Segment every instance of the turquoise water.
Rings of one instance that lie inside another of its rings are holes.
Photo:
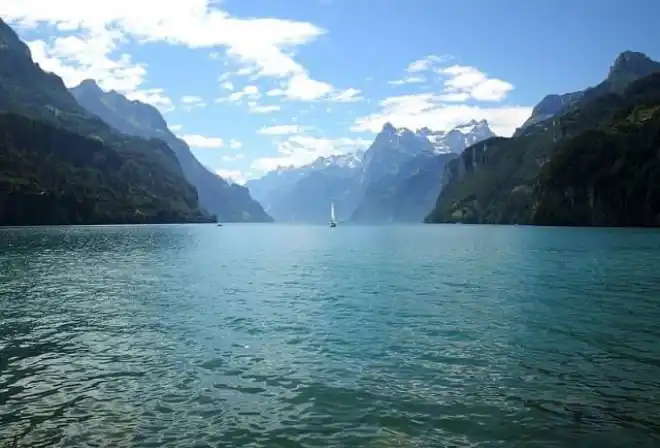
[[[0,446],[17,436],[18,446],[253,447],[628,446],[660,447],[660,231],[469,226],[359,226],[191,225],[20,229],[0,229]]]

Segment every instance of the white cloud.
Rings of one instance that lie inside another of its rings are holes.
[[[513,85],[500,79],[490,78],[484,73],[474,67],[456,65],[440,70],[439,73],[450,76],[444,83],[448,92],[452,93],[456,92],[469,93],[472,98],[482,101],[502,101],[514,87]]]
[[[381,110],[357,119],[351,129],[358,132],[368,131],[379,132],[385,122],[391,122],[398,126],[413,128],[428,127],[435,130],[446,130],[473,119],[487,119],[491,127],[497,134],[507,136],[512,134],[515,130],[531,113],[531,108],[520,106],[490,107],[462,104],[470,100],[497,102],[503,100],[515,86],[505,81],[491,77],[474,67],[462,65],[442,66],[451,57],[430,56],[411,62],[406,69],[407,74],[403,79],[388,82],[395,85],[422,83],[432,80],[443,84],[439,93],[423,93],[394,96],[380,102]]]
[[[206,137],[201,135],[195,134],[187,134],[179,137],[182,139],[192,148],[201,148],[208,149],[219,148],[225,145],[221,138],[213,137]]]
[[[203,99],[202,98],[198,96],[187,95],[182,97],[180,101],[184,104],[188,104],[193,105],[197,104],[204,103]]]
[[[421,76],[408,76],[406,77],[398,80],[388,81],[388,84],[393,85],[399,85],[410,84],[421,83],[426,82],[426,78],[425,78]]]
[[[229,147],[232,149],[239,149],[243,147],[243,143],[235,139],[231,139],[229,142]]]
[[[251,96],[255,96],[259,95],[259,87],[255,85],[247,85],[249,86],[244,87],[243,92],[247,95]]]
[[[258,72],[258,68],[252,67],[244,67],[235,72],[236,75],[241,76],[249,76],[252,78],[256,76],[258,78],[259,76],[255,74]]]
[[[282,108],[278,105],[260,105],[253,101],[248,102],[249,112],[255,114],[267,114],[278,111]]]
[[[287,97],[303,101],[341,95],[342,91],[325,82],[313,79],[305,68],[293,59],[294,47],[310,43],[327,31],[309,22],[270,18],[236,18],[217,8],[217,2],[212,0],[163,1],[159,0],[115,0],[108,2],[68,0],[1,0],[0,16],[9,21],[26,24],[49,24],[57,27],[59,31],[73,35],[58,39],[50,45],[38,40],[33,47],[42,49],[38,62],[47,62],[59,74],[69,79],[69,85],[76,84],[86,78],[96,78],[104,89],[113,89],[115,83],[124,86],[121,92],[135,91],[141,86],[146,76],[146,67],[135,63],[126,55],[110,58],[121,40],[132,38],[141,43],[160,42],[192,48],[205,48],[214,50],[208,54],[213,58],[222,57],[219,48],[223,48],[223,54],[238,64],[238,70],[233,74],[241,76],[280,78],[285,81]],[[60,41],[69,38],[74,41]]]
[[[275,88],[277,89],[272,89],[266,92],[266,95],[272,97],[276,97],[285,95],[285,91],[283,89]]]
[[[41,40],[27,42],[34,60],[39,63],[44,70],[57,73],[69,88],[86,79],[95,79],[101,88],[105,90],[116,90],[120,92],[135,91],[143,83],[146,72],[145,66],[133,62],[130,56],[125,54],[112,57],[109,55],[116,51],[120,40],[123,36],[120,32],[104,30],[100,31],[87,31],[78,36],[57,37],[48,42]]]
[[[436,65],[451,59],[451,56],[445,56],[429,55],[424,58],[411,62],[406,69],[406,72],[411,73],[417,73],[427,71]]]
[[[332,97],[332,101],[341,102],[354,102],[364,99],[358,95],[362,92],[359,89],[350,88],[343,91],[337,93]]]
[[[287,98],[295,100],[302,100],[304,101],[315,100],[325,96],[331,93],[333,89],[329,83],[313,80],[305,74],[298,74],[290,78],[284,93]]]
[[[171,132],[177,132],[183,129],[183,125],[177,124],[173,125],[170,125],[168,126]]]
[[[414,129],[426,127],[436,130],[449,130],[457,125],[465,123],[473,119],[486,119],[495,133],[504,136],[509,136],[528,118],[531,112],[532,107],[513,106],[484,108],[475,106],[451,104],[447,104],[443,95],[436,95],[429,93],[406,95],[387,98],[380,103],[381,111],[357,119],[351,129],[357,132],[378,132],[386,122],[390,122],[397,126],[402,126]]]
[[[305,128],[301,126],[297,125],[276,125],[274,126],[266,127],[259,129],[259,134],[266,135],[277,135],[298,134],[304,132]]]
[[[216,174],[225,180],[241,185],[244,185],[246,182],[246,178],[243,172],[236,170],[231,170],[219,169],[215,171]]]
[[[252,162],[251,167],[262,172],[268,172],[284,166],[302,166],[313,162],[319,157],[324,157],[336,154],[346,153],[352,151],[365,148],[371,143],[371,140],[361,139],[342,138],[334,139],[322,138],[300,135],[294,135],[285,140],[276,142],[277,148],[280,155],[275,157],[259,158]]]
[[[232,91],[234,90],[234,86],[232,82],[230,81],[225,81],[221,83],[221,87],[227,90]]]
[[[359,96],[360,90],[354,88],[342,89],[335,88],[329,83],[315,80],[309,77],[307,73],[303,71],[292,76],[283,84],[282,88],[278,88],[272,89],[266,92],[267,96],[277,97],[282,96],[289,100],[298,101],[315,101],[319,100],[343,102],[351,102],[361,100]]]
[[[79,0],[62,0],[55,2],[48,0],[3,0],[0,10],[0,16],[10,21],[46,22],[57,26],[60,31],[71,31],[79,29],[106,29],[112,27],[146,42],[161,41],[196,48],[226,47],[228,51],[247,65],[251,64],[264,73],[280,73],[295,62],[281,50],[307,43],[326,32],[311,23],[269,18],[235,18],[213,6],[216,2],[209,0],[164,1],[158,0],[114,0],[110,2],[87,2]]]
[[[244,154],[236,154],[234,155],[228,155],[222,156],[222,160],[226,162],[232,162],[240,160],[242,160],[246,157],[245,156]]]
[[[220,102],[240,103],[244,98],[247,99],[256,100],[260,98],[259,87],[255,85],[246,85],[242,90],[231,93],[228,97],[224,97],[216,99],[216,102],[222,103]]]
[[[235,92],[231,94],[230,95],[227,99],[228,102],[236,102],[241,100],[245,94],[243,91],[238,91],[240,92]]]
[[[470,94],[465,92],[458,92],[454,93],[447,93],[438,95],[435,97],[438,101],[449,102],[464,102],[470,99]]]
[[[72,87],[87,79],[94,79],[104,91],[114,90],[136,100],[151,104],[157,107],[163,112],[170,112],[174,107],[172,101],[161,88],[142,88],[147,73],[145,64],[136,64],[128,54],[116,54],[119,44],[124,38],[123,34],[115,30],[100,29],[83,31],[80,35],[72,35],[55,38],[48,42],[37,40],[27,42],[33,58],[44,70],[55,73],[62,78],[67,87]],[[0,8],[0,17],[3,8],[4,4]]]
[[[471,98],[478,101],[502,101],[515,86],[498,78],[490,78],[487,74],[472,66],[458,65],[444,67],[440,66],[451,58],[447,56],[442,57],[431,55],[421,59],[414,61],[406,68],[406,72],[414,74],[401,79],[387,82],[392,85],[423,83],[427,81],[431,75],[439,76],[444,86],[445,101],[452,102],[459,102],[466,101]]]
[[[206,103],[201,97],[197,96],[189,95],[181,97],[180,102],[184,105],[184,109],[189,112],[196,108],[202,108],[206,107]]]

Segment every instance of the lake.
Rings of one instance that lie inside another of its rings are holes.
[[[0,447],[17,437],[18,446],[247,447],[492,447],[496,446],[655,447],[660,445],[660,232],[648,230],[547,228],[455,225],[329,226],[226,224],[223,228],[210,225],[137,226],[0,229]]]

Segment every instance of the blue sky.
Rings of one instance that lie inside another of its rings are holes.
[[[660,60],[660,30],[650,18],[660,16],[660,3],[656,0],[227,0],[1,0],[0,13],[30,45],[35,60],[73,86],[85,78],[95,78],[104,90],[112,89],[160,108],[173,131],[188,141],[197,157],[212,170],[238,180],[258,176],[280,165],[302,165],[321,155],[350,151],[368,145],[385,120],[399,126],[447,129],[471,119],[487,118],[496,134],[508,135],[527,118],[532,107],[546,94],[573,91],[600,82],[618,53],[629,48]]]

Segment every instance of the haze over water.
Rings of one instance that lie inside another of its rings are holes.
[[[660,232],[641,230],[579,229],[473,226],[349,226],[225,225],[187,225],[1,229],[0,234],[0,446],[17,435],[19,446],[219,446],[290,447],[569,446],[660,446]]]

